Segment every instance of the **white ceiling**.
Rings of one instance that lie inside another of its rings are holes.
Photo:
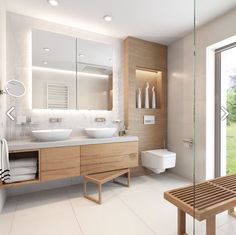
[[[58,7],[51,7],[46,0],[6,0],[7,9],[10,11],[71,26],[116,37],[123,38],[128,36],[132,36],[164,44],[168,44],[180,38],[193,29],[193,0],[59,0],[60,3]],[[236,0],[197,0],[197,21],[200,26],[227,12],[236,7]],[[104,22],[103,16],[108,14],[113,16],[113,22]]]

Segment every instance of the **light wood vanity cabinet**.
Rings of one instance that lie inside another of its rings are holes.
[[[77,146],[73,147],[63,147],[53,148],[41,149],[40,154],[40,162],[41,180],[44,181],[57,179],[71,177],[80,175],[80,146]]]
[[[28,156],[37,158],[38,166],[38,171],[35,180],[18,182],[10,184],[4,184],[0,183],[0,188],[5,187],[12,187],[35,183],[72,177],[83,175],[103,172],[113,170],[136,167],[138,166],[138,141],[134,141],[130,142],[124,142],[101,144],[95,144],[67,147],[57,147],[43,148],[32,150],[10,151],[10,158],[24,158]]]
[[[93,145],[89,145],[81,146],[81,173],[82,175],[95,173],[113,170],[127,168],[138,167],[138,142],[125,142],[123,143],[101,144]]]

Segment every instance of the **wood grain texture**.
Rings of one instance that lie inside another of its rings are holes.
[[[128,134],[139,136],[139,157],[141,151],[161,148],[165,147],[167,132],[166,119],[167,121],[167,110],[166,106],[167,102],[167,47],[159,44],[146,41],[131,37],[127,37],[124,42],[125,53],[124,60],[124,75],[125,79],[124,84],[124,96],[125,118],[125,124],[128,129]],[[136,70],[141,68],[148,70],[157,71],[161,72],[161,81],[158,79],[158,102],[157,102],[159,109],[136,109],[136,92],[137,84],[141,79],[136,80]],[[143,115],[155,115],[156,123],[157,124],[148,126],[143,124]],[[142,175],[149,172],[141,168],[141,162],[139,158],[139,167],[132,171],[133,175]]]
[[[63,169],[80,167],[80,146],[75,146],[77,147],[66,147],[52,148],[42,149],[40,158],[41,162],[40,167],[41,167],[41,171],[58,170]]]
[[[79,176],[80,174],[80,169],[79,167],[75,167],[73,168],[60,169],[56,170],[44,171],[41,172],[41,182],[45,181],[61,179],[71,177]]]
[[[57,179],[71,177],[80,175],[80,146],[75,146],[71,147],[65,147],[53,148],[41,149],[40,153],[40,169],[41,169],[40,173],[41,181],[55,180]]]
[[[96,183],[100,183],[103,184],[112,180],[122,175],[129,173],[131,171],[128,169],[120,169],[122,170],[117,170],[105,172],[93,174],[84,176],[84,178],[88,181]]]
[[[175,205],[182,214],[179,214],[179,219],[184,214],[182,213],[187,213],[199,221],[206,220],[206,235],[216,235],[216,215],[224,211],[228,210],[230,215],[234,212],[234,208],[236,205],[236,174],[222,177],[194,185],[177,189],[172,190],[164,193],[164,198],[170,202]],[[183,228],[184,226],[184,222],[180,227]],[[184,231],[182,228],[180,231]]]
[[[120,169],[136,167],[138,166],[138,142],[127,142],[125,143],[117,143],[107,144],[89,145],[81,146],[81,174],[83,175]]]
[[[97,203],[100,204],[102,203],[102,186],[103,184],[112,180],[113,180],[113,183],[119,184],[123,186],[129,187],[130,185],[130,169],[120,169],[122,170],[118,170],[106,172],[95,174],[88,175],[84,176],[84,197]],[[97,185],[98,187],[98,199],[97,199],[94,197],[89,195],[87,191],[87,183],[90,182],[91,182]],[[123,174],[127,174],[127,184],[114,180],[120,176],[125,175]]]
[[[195,186],[188,187],[181,189],[174,190],[165,193],[165,198],[173,204],[190,215],[193,216],[200,221],[204,220],[207,218],[236,206],[236,194],[232,192],[226,188],[223,188],[215,184],[212,184],[209,180],[209,182],[202,183]]]
[[[186,213],[179,209],[178,210],[178,235],[185,235],[186,233]]]

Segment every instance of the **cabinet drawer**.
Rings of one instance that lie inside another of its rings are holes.
[[[77,147],[64,147],[54,148],[42,149],[40,152],[40,167],[41,171],[61,170],[71,168],[80,168],[80,146],[75,146]]]
[[[107,171],[119,169],[137,167],[138,165],[138,142],[127,142],[123,143],[101,144],[95,145],[91,145],[81,146],[81,174],[88,174]]]
[[[59,179],[71,177],[78,176],[80,175],[80,168],[78,167],[76,168],[70,168],[57,170],[45,171],[41,172],[41,181],[46,181]]]

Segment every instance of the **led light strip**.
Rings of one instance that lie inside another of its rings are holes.
[[[39,67],[37,66],[33,66],[32,69],[37,70],[52,72],[63,73],[71,74],[75,74],[77,73],[75,71],[65,70],[57,69],[49,68]],[[93,77],[106,78],[110,77],[107,75],[95,74],[91,73],[79,72],[77,72],[78,75],[83,75]]]

